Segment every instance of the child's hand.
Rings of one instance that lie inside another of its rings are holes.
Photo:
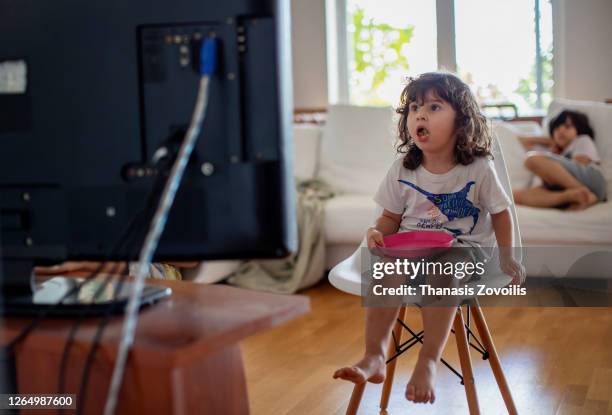
[[[507,274],[513,278],[511,285],[521,285],[525,282],[526,274],[525,269],[523,265],[515,260],[511,255],[500,255],[500,267],[503,272]]]
[[[549,147],[550,151],[553,153],[557,154],[561,154],[563,149],[555,143],[553,141]]]
[[[377,229],[372,227],[367,230],[367,245],[371,252],[377,253],[379,247],[384,247],[383,234]]]

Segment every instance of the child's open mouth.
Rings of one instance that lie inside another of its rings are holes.
[[[417,130],[417,138],[421,139],[425,139],[429,137],[429,131],[424,127],[419,127]]]

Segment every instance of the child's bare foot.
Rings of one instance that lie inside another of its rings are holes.
[[[598,202],[598,197],[591,191],[587,188],[583,188],[583,191],[586,196],[585,197],[586,201],[584,205],[584,208],[590,207]]]
[[[338,378],[350,381],[359,384],[367,381],[373,383],[382,383],[385,378],[385,370],[386,370],[384,357],[380,355],[365,355],[358,363],[351,367],[345,367],[337,370],[333,375],[334,379]]]
[[[434,387],[437,370],[437,360],[420,355],[419,356],[410,380],[407,385],[406,390],[406,399],[417,403],[434,403],[435,399]]]
[[[585,209],[597,203],[598,199],[596,195],[587,188],[585,187],[577,187],[579,188],[568,189],[566,190],[570,203],[570,205],[567,210],[571,210],[576,211]]]

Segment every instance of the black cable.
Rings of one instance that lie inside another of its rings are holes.
[[[86,359],[86,363],[82,374],[79,392],[79,402],[84,402],[83,397],[86,393],[90,369],[95,357],[101,338],[111,316],[117,305],[116,303],[112,303],[107,310],[105,316],[100,322]],[[158,162],[160,174],[157,177],[147,203],[143,210],[145,214],[142,218],[145,222],[149,222],[154,211],[153,206],[157,205],[154,203],[160,194],[164,180],[162,180],[173,161],[170,157]],[[75,337],[77,328],[82,323],[82,314],[70,334],[64,350],[65,357],[62,361],[60,373],[60,386],[63,387],[65,383],[64,379],[68,360],[69,350]],[[129,275],[129,261],[137,257],[137,250],[128,253],[128,261],[124,269],[121,274],[115,289],[115,293],[120,293],[124,283]],[[109,275],[99,287],[93,297],[95,301],[107,286],[113,275]],[[77,414],[83,409],[77,403]]]
[[[86,317],[85,313],[78,314],[79,315],[74,323],[68,336],[64,347],[60,364],[60,367],[58,383],[58,393],[62,394],[64,392],[65,380],[65,374],[69,358],[70,350],[74,341],[78,329]],[[101,284],[97,289],[92,298],[92,301],[95,302],[111,280],[116,271],[117,267],[114,267],[109,273]],[[126,264],[126,269],[129,273],[129,260]],[[139,216],[147,209],[144,209],[137,215]],[[136,218],[136,223],[137,223],[140,218]],[[94,272],[93,276],[97,276]],[[119,266],[122,265],[120,261]]]
[[[66,341],[62,355],[62,359],[60,365],[58,384],[58,393],[62,394],[64,392],[66,371],[69,359],[70,351],[79,328],[85,318],[85,314],[81,313],[73,325]],[[163,175],[160,172],[154,183],[146,204],[133,219],[135,225],[140,219],[147,223],[153,210],[154,202],[162,189],[161,185],[164,181],[159,178]],[[125,268],[121,273],[120,281],[115,292],[120,292],[123,282],[129,273],[129,262],[134,256],[129,246],[125,248],[128,252],[128,260]],[[97,289],[93,296],[93,301],[95,302],[113,277],[116,269],[113,269]],[[129,245],[130,240],[126,239],[125,243]]]
[[[17,335],[4,348],[10,353],[19,342],[23,341],[48,315],[48,314],[56,309],[68,298],[76,294],[80,291],[81,287],[90,282],[93,278],[99,274],[108,261],[116,252],[113,250],[100,264],[94,271],[79,284],[74,287],[58,300],[58,302],[40,311],[36,317]],[[123,245],[123,240],[130,234],[136,219],[134,218],[124,233],[114,245]]]
[[[124,232],[113,245],[110,251],[96,269],[79,284],[74,287],[58,300],[58,302],[40,311],[36,317],[18,334],[4,348],[8,354],[11,354],[15,346],[26,338],[51,312],[55,310],[68,298],[78,293],[82,287],[91,281],[99,274],[112,257],[116,254],[119,249],[125,242],[132,232],[138,220],[142,213],[150,212],[153,199],[159,191],[159,185],[164,181],[160,181],[158,176],[154,183],[153,188],[148,196],[147,204],[132,218]]]
[[[81,313],[77,318],[77,319],[72,326],[62,352],[62,357],[60,363],[60,369],[58,379],[58,394],[63,394],[65,391],[65,376],[71,349],[77,332],[85,318],[85,314]],[[111,275],[115,273],[117,269],[122,263],[121,262],[111,270],[102,285],[106,285],[110,279]],[[96,292],[93,297],[94,303],[98,296]],[[129,263],[126,263],[126,267],[129,268]],[[61,414],[64,411],[60,411]]]
[[[78,399],[76,414],[78,415],[82,413],[83,409],[83,405],[86,400],[87,388],[90,372],[105,329],[117,305],[115,302],[108,307],[105,315],[101,320],[99,324],[85,361],[85,365],[82,372],[81,378],[81,382],[78,394],[79,400]],[[123,271],[117,283],[115,291],[116,293],[120,293],[126,280],[129,275],[129,265]],[[150,217],[154,210],[153,208],[154,204],[150,203],[149,205],[151,208],[147,213],[144,218],[150,220]],[[129,252],[129,259],[137,257],[138,251]],[[101,285],[94,296],[96,299],[104,285]]]
[[[116,303],[112,303],[107,310],[105,316],[101,319],[93,339],[92,344],[86,358],[85,365],[81,377],[81,382],[78,395],[79,399],[77,405],[77,415],[81,414],[83,409],[81,402],[85,402],[85,398],[87,393],[87,386],[89,382],[89,376],[91,368],[95,359],[95,356],[105,329],[117,305]],[[120,293],[126,280],[129,275],[129,265],[122,272],[116,286],[115,292]],[[151,215],[154,211],[152,200],[150,200],[149,209],[147,213],[144,217],[147,221],[152,220]],[[129,259],[137,258],[138,253],[136,249],[135,251],[129,253]],[[166,159],[167,167],[172,165],[173,159]],[[96,299],[104,285],[101,285],[95,297]],[[160,180],[159,182],[164,182]]]
[[[117,302],[112,302],[107,309],[103,319],[100,322],[93,340],[90,349],[86,358],[86,365],[82,373],[80,388],[78,398],[80,403],[84,399],[81,395],[81,391],[86,391],[86,387],[88,382],[89,368],[93,362],[97,349],[107,323],[110,317],[117,307]],[[71,336],[67,340],[65,347],[66,360],[62,364],[60,372],[60,385],[63,387],[65,383],[65,375],[69,354],[69,350],[72,345],[78,327],[84,319],[84,315],[80,314],[78,322],[73,326],[74,332],[71,332]],[[129,274],[129,263],[135,256],[135,251],[128,254],[125,268],[121,271],[119,279],[115,287],[114,297],[121,292],[124,283]],[[106,288],[111,279],[115,277],[113,270],[100,285],[92,297],[94,302]],[[150,210],[144,218],[145,219],[151,214]],[[76,406],[79,407],[79,402]]]

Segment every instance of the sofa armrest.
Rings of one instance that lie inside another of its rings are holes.
[[[506,125],[515,130],[518,135],[527,136],[538,136],[542,135],[547,134],[547,131],[543,130],[542,126],[538,123],[534,121],[515,121],[517,122],[512,122]]]
[[[497,137],[499,145],[504,157],[509,178],[512,189],[524,189],[530,187],[533,177],[532,173],[524,167],[524,162],[526,151],[518,139],[519,135],[538,135],[539,126],[536,124],[520,126],[519,123],[495,122],[493,125],[493,132]]]

